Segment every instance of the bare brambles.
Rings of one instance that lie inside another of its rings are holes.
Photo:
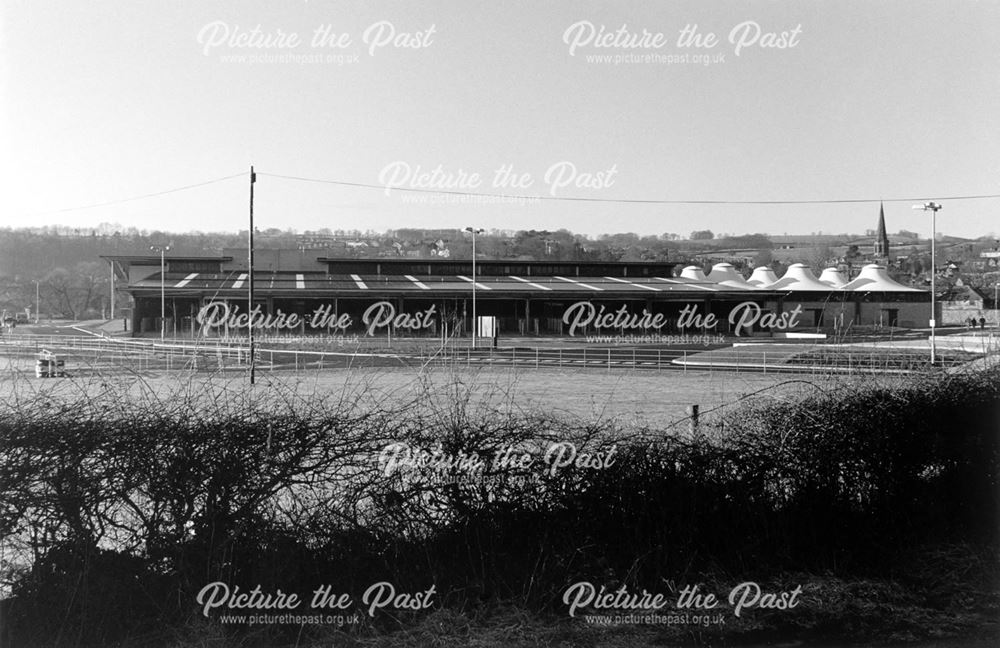
[[[90,384],[77,396],[16,392],[0,411],[0,531],[4,585],[13,596],[2,605],[6,631],[22,645],[88,645],[127,641],[166,646],[198,636],[235,637],[244,645],[275,645],[300,628],[222,628],[202,616],[195,596],[209,583],[305,595],[325,586],[356,596],[383,581],[399,592],[435,591],[433,610],[405,611],[335,631],[355,641],[375,643],[402,627],[431,628],[430,618],[489,624],[489,614],[525,609],[535,618],[565,618],[561,595],[572,582],[661,592],[696,582],[720,592],[752,579],[788,591],[803,584],[796,609],[743,611],[744,624],[711,631],[734,637],[819,636],[842,638],[897,637],[907,615],[925,620],[915,634],[958,633],[977,627],[998,599],[989,579],[996,573],[1000,381],[994,373],[928,378],[890,388],[854,383],[788,402],[758,397],[703,423],[697,440],[666,429],[626,438],[615,427],[520,410],[502,389],[454,380],[444,389],[427,389],[403,403],[361,384],[341,393],[305,395],[276,383],[253,393],[231,383],[196,381],[165,395],[117,383]],[[399,445],[437,460],[399,462],[387,470],[385,450]],[[892,601],[897,612],[863,614],[869,590]],[[553,468],[544,458],[571,446],[577,458]],[[651,628],[645,636],[695,640],[680,630]],[[334,630],[314,627],[304,639],[321,643]]]

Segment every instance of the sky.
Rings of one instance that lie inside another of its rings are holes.
[[[937,231],[964,237],[1000,234],[1000,198],[955,199],[1000,193],[1000,2],[947,1],[749,2],[455,0],[438,2],[297,0],[171,2],[140,0],[76,3],[47,0],[0,0],[0,160],[4,187],[0,226],[64,225],[85,228],[108,222],[141,229],[235,231],[247,228],[250,164],[256,168],[255,223],[258,228],[386,230],[400,228],[566,229],[582,233],[686,234],[708,228],[717,233],[859,233],[876,226],[879,203],[749,204],[682,204],[686,201],[884,201],[888,229],[930,233],[930,217],[911,206],[925,199],[941,202]],[[409,193],[402,188],[449,189],[486,197]],[[542,197],[546,200],[497,200],[500,195]],[[290,177],[366,185],[370,187],[301,181]],[[195,185],[199,186],[132,201],[128,199]]]

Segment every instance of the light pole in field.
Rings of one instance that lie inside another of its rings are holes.
[[[936,322],[936,285],[935,281],[936,271],[936,256],[935,252],[936,230],[936,213],[943,207],[939,204],[934,202],[927,202],[921,205],[915,205],[911,208],[915,210],[932,211],[931,261],[932,263],[931,274],[931,304],[930,335],[931,363],[933,366],[936,361],[936,340],[935,336]]]
[[[154,245],[149,248],[160,253],[161,283],[161,328],[160,332],[161,342],[163,342],[165,337],[165,252],[171,250],[169,245],[158,246]]]
[[[468,227],[464,230],[472,234],[472,348],[476,347],[478,329],[476,305],[476,284],[477,280],[476,265],[476,235],[484,233],[484,229],[479,229]]]

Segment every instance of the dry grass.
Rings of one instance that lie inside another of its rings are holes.
[[[468,368],[431,367],[422,369],[414,368],[329,369],[294,372],[259,372],[254,392],[261,393],[274,387],[316,397],[342,398],[345,394],[366,392],[366,401],[405,403],[429,391],[444,392],[457,383],[472,387],[476,399],[492,398],[498,390],[524,411],[539,411],[589,422],[611,422],[626,428],[663,427],[686,419],[688,405],[697,404],[703,413],[717,410],[748,396],[787,400],[811,393],[818,388],[825,390],[864,379],[836,375],[804,376],[716,371],[630,371],[598,369]],[[168,398],[179,390],[221,394],[245,394],[250,388],[245,373],[212,374],[183,371],[107,375],[107,379],[95,380],[93,375],[60,379],[37,379],[27,372],[28,364],[7,361],[0,365],[0,399],[9,398],[15,393],[43,392],[61,399],[92,398],[94,390],[111,385],[126,385],[125,394]],[[899,380],[888,376],[885,381]]]

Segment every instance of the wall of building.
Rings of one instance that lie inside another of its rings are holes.
[[[892,326],[904,328],[921,328],[929,326],[930,312],[930,303],[862,303],[859,316],[855,319],[854,326]]]
[[[783,305],[783,311],[789,311],[801,305],[802,314],[799,318],[799,326],[793,329],[799,331],[816,330],[826,332],[844,329],[848,327],[878,327],[923,328],[929,326],[930,310],[929,302],[866,301],[850,299],[841,301],[798,301],[786,300]]]
[[[699,294],[667,301],[650,297],[644,299],[500,298],[479,298],[476,315],[497,317],[501,335],[568,335],[569,326],[562,320],[568,308],[581,301],[589,302],[595,310],[611,314],[624,307],[629,315],[641,316],[644,310],[661,318],[660,330],[596,328],[586,324],[574,327],[576,336],[654,333],[669,334],[679,332],[682,309],[692,309],[682,330],[699,333],[703,318],[711,313],[716,323],[706,332],[732,334],[736,332],[730,316],[739,320],[749,304],[753,322],[740,328],[740,335],[768,336],[775,332],[787,331],[831,333],[857,327],[924,328],[928,326],[929,302],[912,300],[925,298],[925,293],[890,296],[851,294],[835,295],[819,293],[816,300],[796,299],[791,295],[747,299]],[[369,297],[361,300],[353,293],[351,298],[320,297],[302,298],[263,296],[255,300],[264,314],[293,313],[310,319],[325,307],[329,313],[348,315],[352,324],[341,333],[364,334],[366,327],[363,320],[368,309],[381,302],[390,304],[398,315],[431,312],[427,317],[432,324],[415,331],[416,335],[437,336],[446,325],[449,332],[471,330],[471,299],[465,298]],[[214,295],[171,295],[168,290],[166,303],[167,335],[185,336],[202,334],[194,319],[201,306],[216,299]],[[159,331],[160,304],[159,295],[147,295],[137,298],[131,328],[137,334],[153,335]],[[331,332],[324,326],[306,325],[300,322],[295,334],[320,335]],[[234,314],[245,310],[245,299],[221,299],[232,304]],[[794,320],[788,315],[797,308],[802,311]],[[217,329],[211,335],[226,335],[225,330]],[[760,325],[772,314],[771,323]]]
[[[1000,311],[969,306],[946,304],[942,304],[941,315],[942,326],[966,326],[970,317],[978,321],[981,317],[986,319],[987,325],[996,326],[1000,315]]]

